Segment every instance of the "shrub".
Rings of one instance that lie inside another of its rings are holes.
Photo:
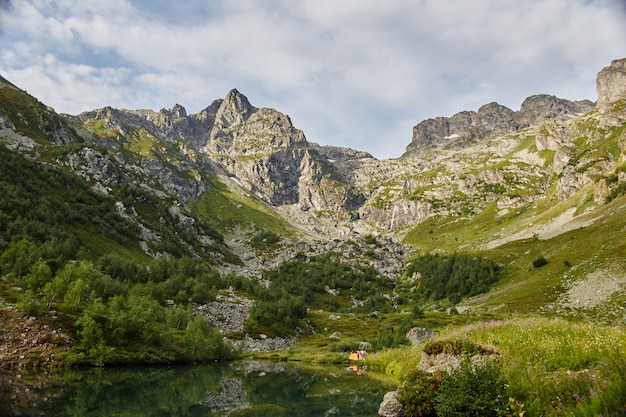
[[[440,388],[441,382],[443,378],[443,374],[439,373],[431,374],[416,369],[410,372],[405,382],[399,389],[399,394],[398,401],[403,405],[403,415],[407,417],[423,417],[436,416],[435,410],[436,396]]]
[[[364,237],[364,242],[369,245],[373,245],[377,243],[376,241],[376,237],[374,235],[370,234],[369,234]]]
[[[547,264],[549,262],[541,255],[533,261],[533,265],[535,268],[539,268]]]
[[[502,414],[508,405],[508,398],[506,394],[506,382],[500,371],[499,365],[494,361],[488,361],[476,364],[469,361],[463,361],[460,366],[449,374],[445,376],[435,398],[435,409],[438,417],[483,417],[498,416]]]
[[[210,326],[203,317],[195,316],[189,323],[182,339],[182,343],[187,359],[193,362],[213,360],[235,357],[231,346],[225,343],[221,335],[217,329]]]
[[[258,249],[271,247],[272,246],[278,244],[281,240],[279,236],[271,231],[267,231],[263,230],[258,233],[251,238],[250,242],[253,247]]]
[[[412,309],[412,317],[415,318],[424,318],[425,316],[424,310],[418,305],[414,305]]]

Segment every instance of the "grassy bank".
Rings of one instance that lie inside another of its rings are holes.
[[[438,336],[439,340],[458,339],[497,348],[501,372],[507,383],[506,393],[518,405],[516,413],[524,411],[523,417],[538,416],[603,416],[626,415],[626,333],[622,327],[603,326],[592,323],[577,323],[559,319],[526,318],[510,320],[477,323],[449,330]],[[386,367],[387,375],[401,382],[417,364],[421,350],[417,348],[401,348],[381,352],[369,357],[367,363]]]

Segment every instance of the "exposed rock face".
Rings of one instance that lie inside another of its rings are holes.
[[[534,95],[525,99],[521,106],[520,111],[515,115],[520,127],[535,126],[545,119],[557,119],[566,120],[576,116],[579,116],[593,109],[594,103],[588,100],[578,101],[571,101],[559,98],[549,95]]]
[[[486,138],[513,132],[536,125],[546,118],[567,118],[582,114],[592,109],[594,104],[587,100],[574,102],[547,95],[536,95],[527,98],[522,104],[520,110],[516,112],[496,103],[492,103],[482,106],[477,112],[469,111],[460,112],[449,118],[443,117],[425,120],[414,127],[412,141],[407,147],[404,156],[413,156],[429,149],[444,147],[453,148],[465,147],[469,144]]]
[[[515,117],[515,112],[494,102],[483,106],[477,112],[469,111],[460,112],[449,118],[443,117],[425,120],[414,127],[412,141],[407,147],[406,156],[425,150],[443,146],[458,147],[489,135],[508,132],[516,130]]]
[[[359,207],[365,199],[343,180],[335,168],[318,150],[320,146],[311,146],[307,141],[302,131],[295,128],[288,116],[274,110],[265,108],[258,109],[252,106],[245,97],[233,89],[220,105],[215,117],[215,122],[211,129],[209,142],[203,148],[203,152],[220,163],[242,183],[244,187],[275,206],[296,205],[303,210],[331,210],[337,212],[353,210]],[[327,151],[335,155],[348,155],[350,151],[336,149]],[[369,154],[353,152],[354,156],[364,156]]]
[[[370,153],[349,148],[333,146],[322,146],[315,143],[309,142],[310,147],[315,150],[323,157],[327,159],[331,162],[359,159],[372,159],[374,158]]]
[[[626,96],[626,58],[623,58],[612,61],[611,65],[602,69],[597,77],[596,86],[598,97],[597,103],[599,108],[604,108],[610,103]]]
[[[250,104],[246,97],[240,94],[237,90],[233,89],[228,94],[224,101],[222,101],[215,115],[215,119],[210,132],[210,138],[206,148],[209,153],[220,154],[230,154],[235,149],[241,149],[241,144],[235,143],[241,133],[234,129],[244,125],[244,123],[257,109]]]
[[[382,402],[379,407],[378,414],[381,417],[401,417],[405,414],[402,411],[402,406],[398,400],[398,391],[393,391],[385,394]]]

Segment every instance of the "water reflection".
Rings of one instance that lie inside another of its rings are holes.
[[[376,416],[379,404],[385,392],[393,388],[372,378],[361,368],[354,370],[343,367],[306,367],[293,364],[256,361],[238,361],[224,364],[220,363],[189,367],[156,367],[70,370],[55,374],[1,374],[3,389],[0,394],[1,415],[86,416],[343,416]],[[19,392],[8,392],[6,384],[20,381]]]

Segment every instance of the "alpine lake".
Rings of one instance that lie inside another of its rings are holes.
[[[297,363],[246,360],[189,366],[128,367],[69,369],[55,372],[31,371],[0,371],[0,416],[160,416],[228,416],[232,417],[255,416],[288,416],[292,417],[327,416],[360,416],[375,417],[384,394],[396,388],[365,367],[359,366],[314,365]]]

